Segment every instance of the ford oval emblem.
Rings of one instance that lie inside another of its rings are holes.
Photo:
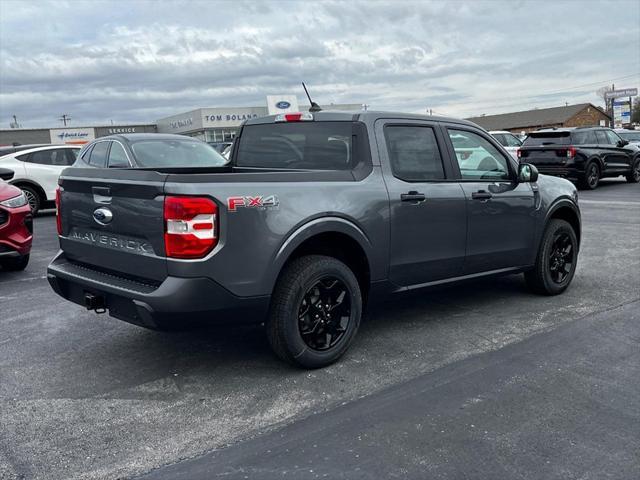
[[[109,209],[105,208],[97,208],[93,213],[93,217],[96,222],[101,225],[105,225],[111,222],[113,218],[113,214]]]
[[[285,101],[280,101],[275,104],[275,106],[279,109],[286,109],[290,107],[291,105],[289,102]]]

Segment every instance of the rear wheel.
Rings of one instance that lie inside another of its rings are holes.
[[[580,184],[581,188],[593,190],[598,186],[600,179],[600,169],[598,163],[594,161],[587,164],[582,178]]]
[[[349,347],[353,340],[359,327],[362,311],[362,300],[360,288],[354,273],[343,263],[332,257],[316,255],[308,255],[294,260],[285,268],[275,288],[267,324],[267,336],[272,349],[281,359],[298,366],[306,368],[317,368],[327,366],[341,357]]]
[[[0,260],[0,265],[4,270],[11,271],[21,271],[25,269],[29,263],[30,255],[28,254],[17,257],[13,257],[5,258]]]
[[[23,192],[28,202],[31,209],[33,215],[35,215],[39,210],[41,206],[42,200],[40,196],[37,191],[33,188],[29,186],[20,185],[19,187]]]
[[[631,172],[626,175],[626,178],[628,182],[633,183],[639,183],[640,181],[640,157],[635,159],[632,165],[632,169]]]
[[[578,246],[577,238],[572,226],[568,222],[558,219],[552,219],[547,226],[541,242],[534,269],[525,273],[525,279],[530,289],[536,293],[547,295],[557,295],[567,289],[574,276],[577,264]]]

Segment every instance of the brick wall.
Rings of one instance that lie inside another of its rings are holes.
[[[591,106],[588,106],[564,123],[565,127],[597,126],[599,126],[601,120],[605,120],[607,127],[609,119],[603,112],[596,108]]]

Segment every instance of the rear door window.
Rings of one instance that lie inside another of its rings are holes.
[[[128,157],[124,149],[120,143],[116,142],[112,142],[111,148],[109,152],[108,167],[111,168],[126,168],[130,166]]]
[[[400,179],[411,182],[445,179],[441,154],[436,139],[435,133],[431,127],[423,126],[387,125],[384,130],[386,143],[393,175]]]
[[[609,143],[604,131],[602,130],[597,130],[595,133],[597,139],[597,143],[601,145],[606,145]]]
[[[90,154],[89,162],[92,166],[100,168],[105,168],[107,159],[107,154],[110,142],[106,141],[102,141],[95,144]]]
[[[575,145],[592,145],[598,143],[595,134],[594,130],[590,130],[586,131],[579,131],[573,132],[572,137],[572,143]]]
[[[347,170],[355,166],[353,155],[353,124],[349,122],[298,122],[294,123],[283,123],[248,125],[243,128],[238,147],[236,165],[241,167],[288,169],[335,170]]]

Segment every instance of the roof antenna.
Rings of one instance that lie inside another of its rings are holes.
[[[309,112],[317,112],[322,111],[322,109],[319,105],[312,101],[312,100],[309,94],[306,86],[304,82],[301,83],[303,87],[310,104]]]

